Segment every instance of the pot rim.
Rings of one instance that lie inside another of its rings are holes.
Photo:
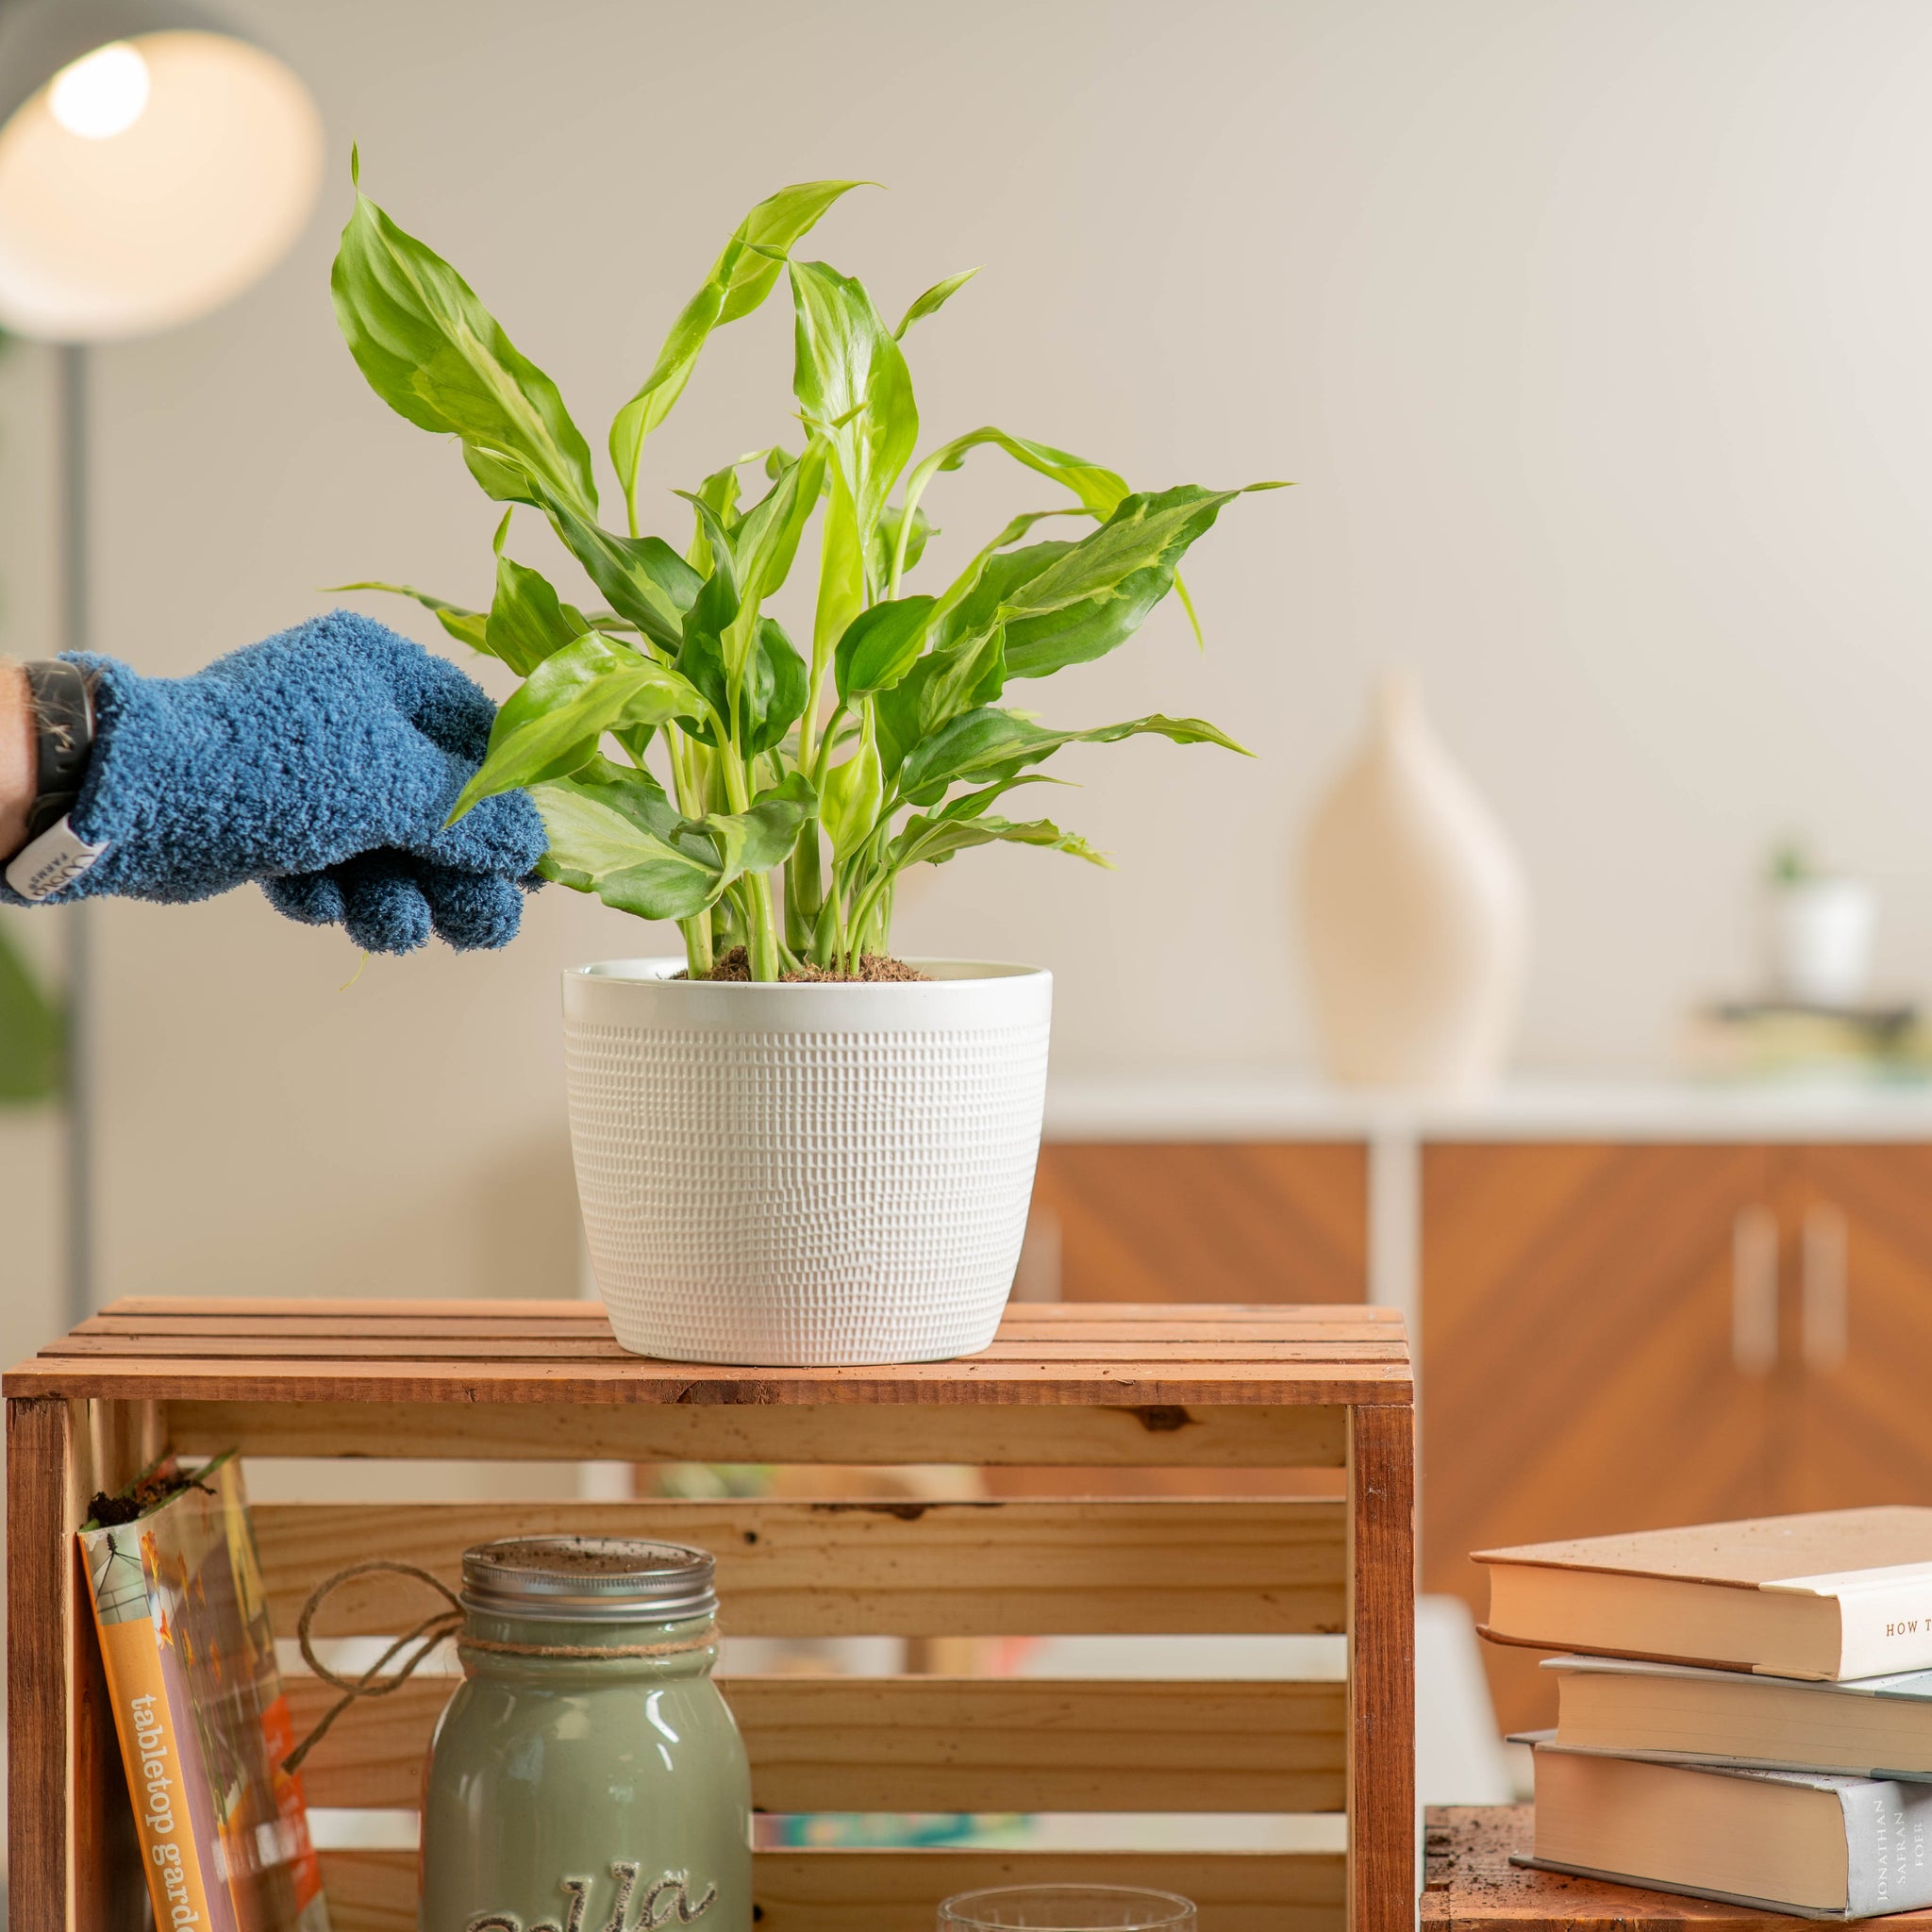
[[[830,992],[892,995],[920,994],[931,996],[948,988],[978,988],[992,982],[1052,977],[1048,968],[1010,962],[907,956],[903,962],[934,974],[930,979],[908,981],[781,981],[683,980],[675,976],[687,969],[683,954],[608,959],[564,968],[565,978],[606,983],[649,984],[716,995],[797,995]]]

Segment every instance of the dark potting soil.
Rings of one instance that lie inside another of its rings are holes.
[[[887,956],[863,954],[858,973],[842,973],[806,962],[797,969],[780,974],[783,981],[800,983],[870,983],[930,981],[931,976],[902,960]],[[707,980],[728,982],[748,982],[752,978],[747,947],[741,944],[731,948],[719,958]]]

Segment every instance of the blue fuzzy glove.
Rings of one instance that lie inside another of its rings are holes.
[[[96,674],[94,751],[70,824],[77,838],[106,852],[50,903],[108,892],[170,903],[194,902],[258,879],[277,909],[305,924],[341,924],[364,950],[402,954],[424,944],[433,929],[456,948],[502,946],[518,932],[522,892],[548,841],[526,793],[491,796],[446,829],[442,821],[484,754],[496,708],[463,672],[376,622],[341,609],[221,658],[199,674],[179,679],[142,677],[111,658],[75,658]]]

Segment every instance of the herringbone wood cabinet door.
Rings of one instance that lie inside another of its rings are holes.
[[[1421,1411],[1424,1588],[1464,1596],[1480,1621],[1487,1608],[1487,1582],[1467,1553],[1477,1548],[1757,1514],[1778,1506],[1780,1451],[1774,1424],[1790,1369],[1745,1374],[1733,1362],[1734,1243],[1740,1213],[1762,1230],[1775,1176],[1766,1149],[1733,1145],[1435,1144],[1424,1150]],[[1505,1731],[1553,1724],[1554,1695],[1533,1652],[1484,1645],[1486,1667]]]
[[[1932,1146],[1848,1144],[1810,1146],[1791,1152],[1784,1198],[1786,1311],[1785,1353],[1802,1364],[1801,1392],[1787,1420],[1791,1438],[1790,1493],[1778,1507],[1818,1509],[1886,1503],[1932,1504]]]
[[[1041,1148],[1026,1262],[1023,1260],[1021,1290],[1025,1292],[1029,1264],[1051,1253],[1058,1298],[1071,1301],[1255,1302],[1322,1303],[1365,1300],[1367,1290],[1367,1148],[1360,1142],[1049,1143]]]

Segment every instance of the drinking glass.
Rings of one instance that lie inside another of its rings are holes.
[[[991,1888],[956,1894],[941,1903],[938,1913],[938,1932],[1196,1932],[1195,1906],[1189,1899],[1165,1891],[1105,1885],[1045,1885]]]

